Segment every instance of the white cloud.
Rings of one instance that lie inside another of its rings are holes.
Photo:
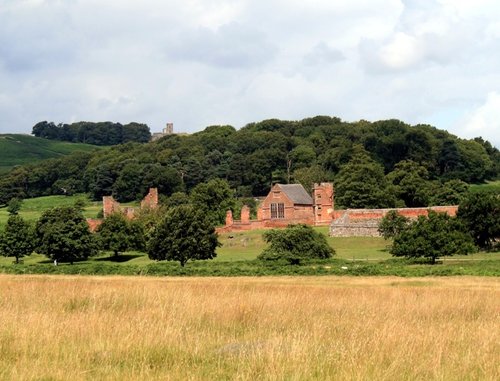
[[[2,0],[0,7],[0,132],[28,132],[39,120],[51,120],[57,123],[84,120],[138,121],[148,123],[152,130],[160,130],[166,121],[174,121],[177,130],[196,131],[216,122],[238,126],[270,117],[297,119],[322,114],[335,115],[347,120],[397,118],[410,123],[436,122],[436,127],[447,127],[459,134],[456,110],[471,110],[486,99],[488,93],[500,88],[498,69],[500,35],[499,31],[500,7],[497,1],[436,0],[432,1],[394,0],[313,1],[285,0],[252,1],[248,0],[105,0]],[[490,129],[482,133],[485,139],[494,140],[498,134]]]
[[[483,104],[471,111],[461,120],[457,124],[457,128],[460,133],[460,135],[469,138],[481,136],[484,138],[488,137],[497,147],[500,146],[500,92],[494,91],[489,93]]]

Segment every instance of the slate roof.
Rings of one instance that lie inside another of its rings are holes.
[[[313,201],[310,195],[309,195],[301,184],[277,184],[282,190],[295,204],[308,205],[313,205]]]

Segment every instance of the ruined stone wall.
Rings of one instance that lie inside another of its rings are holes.
[[[401,215],[411,219],[415,219],[419,216],[427,216],[429,209],[441,213],[446,213],[451,216],[455,216],[459,206],[434,206],[426,208],[406,208],[384,209],[351,209],[335,211],[334,215],[335,219],[330,223],[330,236],[339,237],[364,236],[380,236],[378,230],[378,226],[382,218],[391,210],[395,210]]]
[[[121,210],[120,203],[115,200],[112,196],[104,196],[103,199],[103,214],[104,218],[105,218],[112,214],[116,212],[120,212]]]
[[[140,206],[142,210],[143,209],[147,209],[147,208],[151,209],[155,209],[158,205],[158,189],[156,188],[150,188],[148,193],[141,202]]]
[[[133,219],[135,216],[136,208],[132,207],[122,207],[119,202],[115,200],[112,196],[103,196],[103,215],[104,219],[114,213],[120,213],[124,215],[127,219]],[[141,202],[140,207],[142,209],[150,208],[151,209],[157,208],[158,204],[158,192],[157,188],[150,188],[148,193],[145,197]],[[102,223],[103,219],[87,219],[87,222],[91,231],[95,231],[100,224]]]
[[[95,232],[100,225],[102,224],[103,220],[104,219],[97,219],[87,218],[86,221],[89,227],[89,229],[91,232]]]

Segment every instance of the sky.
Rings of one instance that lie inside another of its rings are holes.
[[[167,122],[173,122],[175,132],[196,132],[210,125],[227,124],[239,128],[249,123],[271,118],[297,120],[318,115],[336,116],[345,121],[399,119],[410,124],[430,124],[464,138],[481,136],[500,148],[500,2],[496,0],[299,0],[0,0],[0,133],[30,133],[33,125],[42,120],[64,123],[80,121],[146,122],[153,133],[161,130]]]

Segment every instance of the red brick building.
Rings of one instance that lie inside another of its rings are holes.
[[[290,224],[294,224],[301,223],[311,225],[329,225],[333,217],[333,185],[329,183],[314,184],[313,197],[310,196],[301,184],[275,184],[267,196],[261,203],[258,208],[257,215],[257,220],[249,220],[249,209],[244,207],[240,220],[234,220],[231,211],[228,211],[226,218],[226,226],[217,230],[219,231],[248,230],[262,228],[284,227]]]

